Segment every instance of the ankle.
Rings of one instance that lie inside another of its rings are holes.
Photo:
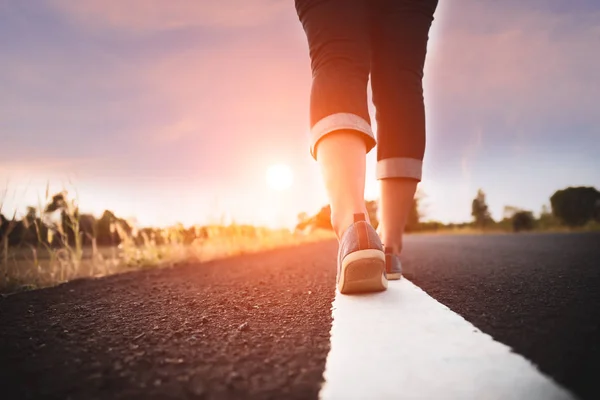
[[[394,254],[398,255],[402,252],[403,244],[402,235],[391,233],[389,233],[382,229],[378,229],[382,243],[388,252],[392,252]]]
[[[365,219],[370,225],[368,214],[365,209],[364,211],[337,213],[332,212],[331,217],[331,224],[334,231],[338,239],[341,239],[342,234],[354,223],[354,214],[364,213]]]
[[[400,255],[402,250],[402,245],[387,245],[385,242],[383,243],[386,253],[388,252],[396,255]]]

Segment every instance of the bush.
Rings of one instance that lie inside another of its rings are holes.
[[[550,199],[553,215],[557,217],[562,224],[572,227],[576,227],[583,226],[587,223],[600,215],[600,192],[592,187],[569,187],[569,188],[555,192]]]
[[[513,230],[516,232],[525,231],[529,231],[533,229],[535,223],[535,219],[531,211],[520,211],[515,213],[512,220]]]

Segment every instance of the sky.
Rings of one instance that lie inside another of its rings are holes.
[[[52,192],[65,188],[76,194],[82,211],[100,215],[106,208],[141,225],[200,224],[220,221],[291,226],[300,212],[316,213],[327,201],[318,166],[309,155],[308,117],[311,77],[307,43],[291,0],[223,0],[216,2],[189,0],[52,0],[22,1],[0,0],[0,192],[5,216],[40,202],[48,183]],[[470,220],[470,204],[480,187],[485,191],[492,216],[499,219],[506,204],[538,212],[556,190],[571,186],[600,186],[600,3],[594,0],[505,0],[441,0],[430,34],[424,81],[428,132],[423,179],[419,187],[423,196],[422,211],[426,220],[457,222]],[[266,170],[274,164],[285,164],[292,170],[294,181],[288,190],[276,191],[267,185]],[[368,156],[366,199],[377,199],[374,150]]]

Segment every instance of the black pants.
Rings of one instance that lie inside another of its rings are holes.
[[[423,158],[425,149],[425,116],[422,81],[429,32],[438,0],[295,0],[296,10],[307,37],[313,78],[311,94],[310,120],[311,130],[311,153],[316,159],[318,142],[327,134],[342,130],[351,130],[364,137],[368,152],[377,145],[377,179],[402,178],[421,179]],[[370,74],[377,124],[377,139],[372,131],[367,102],[367,86]]]

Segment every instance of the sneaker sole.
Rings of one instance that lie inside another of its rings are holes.
[[[338,285],[340,293],[344,294],[355,293],[379,292],[387,289],[388,283],[385,273],[385,255],[383,251],[372,249],[367,250],[361,250],[351,253],[343,259],[342,264],[340,278]]]
[[[402,275],[402,273],[387,273],[387,279],[390,280],[397,280],[401,279]]]

